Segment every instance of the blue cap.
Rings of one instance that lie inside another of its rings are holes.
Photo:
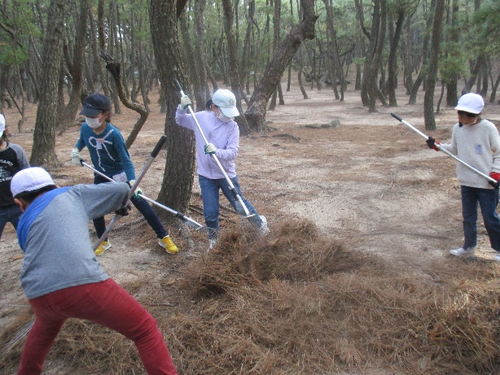
[[[83,104],[83,108],[80,114],[86,117],[94,118],[97,117],[100,113],[111,110],[111,104],[110,100],[106,96],[102,94],[95,93],[87,96],[84,100]]]

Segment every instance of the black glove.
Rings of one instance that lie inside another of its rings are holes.
[[[500,182],[496,181],[498,182],[495,183],[491,181],[488,181],[489,184],[496,189],[498,189],[500,186]]]
[[[436,146],[440,145],[440,142],[435,140],[434,138],[430,137],[427,138],[426,142],[429,148],[433,149],[437,151],[439,151],[439,148]]]
[[[488,183],[496,189],[497,188],[499,188],[500,182],[500,173],[491,171],[489,175],[490,177],[496,180],[496,183],[490,180],[488,180]]]
[[[128,215],[131,208],[130,204],[127,204],[127,205],[115,211],[115,214],[122,216],[126,216]]]

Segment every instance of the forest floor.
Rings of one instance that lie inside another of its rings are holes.
[[[268,221],[272,237],[289,221],[306,219],[316,227],[320,238],[335,241],[345,249],[372,255],[393,267],[425,280],[434,280],[443,276],[436,275],[435,264],[449,264],[446,276],[455,281],[463,277],[466,267],[484,267],[486,273],[498,273],[500,266],[491,261],[493,253],[480,219],[477,261],[471,264],[449,257],[448,250],[462,246],[460,189],[455,176],[455,161],[443,154],[429,149],[424,140],[390,115],[392,111],[424,132],[422,96],[416,105],[408,105],[404,91],[398,92],[399,108],[378,107],[378,113],[369,113],[360,103],[360,94],[349,87],[344,102],[335,101],[332,89],[308,90],[309,99],[303,99],[297,86],[284,93],[285,104],[266,114],[270,132],[241,137],[237,168],[243,194]],[[155,315],[161,304],[161,314],[171,317],[186,313],[193,296],[180,296],[185,270],[194,262],[206,257],[207,239],[203,233],[172,227],[171,234],[181,251],[175,256],[167,255],[156,243],[154,234],[134,209],[130,216],[121,220],[110,238],[113,247],[98,258],[107,273],[131,292]],[[0,243],[0,324],[2,352],[0,367],[6,374],[15,369],[23,341],[14,346],[9,343],[16,331],[31,318],[30,309],[18,279],[22,265],[22,254],[12,227],[7,225]],[[187,364],[179,343],[166,331],[166,339],[180,374],[293,374],[386,374],[417,373],[397,367],[398,359],[374,361],[372,357],[352,361],[338,356],[329,370],[307,370],[299,366],[295,372],[278,361],[264,372],[241,365],[241,371],[224,367],[199,366],[197,372]],[[75,360],[78,350],[63,349],[70,339],[67,335],[58,339],[45,365],[45,374],[141,373],[140,367],[126,368],[123,362],[112,364],[104,370],[95,363],[83,370]],[[62,186],[80,183],[92,183],[92,171],[71,165],[69,156],[80,130],[76,126],[57,136],[56,152],[63,166],[51,172],[56,182]],[[136,170],[140,170],[159,137],[163,134],[165,115],[160,112],[153,94],[150,116],[130,151]],[[36,107],[28,104],[24,133],[18,133],[15,125],[21,116],[13,109],[6,109],[5,114],[11,133],[11,142],[20,144],[30,156]],[[146,195],[155,199],[159,192],[166,155],[162,151],[140,186]],[[426,133],[443,142],[450,139],[452,125],[456,122],[456,112],[451,108],[442,108],[436,119],[438,130]],[[138,116],[123,107],[123,113],[113,116],[112,123],[120,128],[126,138]],[[195,177],[190,211],[185,214],[203,224],[199,185]],[[160,286],[172,300],[151,303],[144,295],[143,284]],[[241,224],[222,197],[223,205],[221,227],[229,232]],[[483,116],[500,125],[500,105],[487,105]],[[101,356],[114,356],[114,349],[102,349]],[[469,368],[461,373],[476,373]],[[93,341],[91,328],[88,341]],[[84,150],[81,157],[89,158]]]

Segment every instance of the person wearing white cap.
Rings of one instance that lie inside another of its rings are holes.
[[[480,95],[473,93],[468,93],[459,98],[457,105],[458,122],[453,126],[451,143],[442,144],[431,137],[426,141],[429,147],[439,151],[437,144],[455,155],[464,162],[496,180],[500,180],[500,138],[499,133],[495,125],[489,121],[481,118],[485,100]],[[496,211],[499,199],[499,190],[489,181],[461,163],[457,163],[456,172],[461,188],[464,240],[463,245],[459,248],[451,250],[450,254],[456,256],[468,256],[473,255],[477,244],[477,222],[478,216],[477,209],[479,204],[487,233],[489,237],[491,246],[497,253],[494,257],[494,261],[500,261],[500,218]]]
[[[162,335],[157,326],[156,321],[134,298],[106,274],[96,258],[90,238],[88,224],[89,220],[120,209],[127,205],[130,188],[126,182],[104,184],[78,185],[67,187],[57,187],[49,173],[40,166],[21,170],[11,180],[11,192],[23,213],[17,229],[19,243],[24,253],[23,264],[20,279],[25,294],[35,314],[35,322],[29,333],[23,348],[18,374],[41,374],[44,361],[56,337],[66,320],[70,318],[85,319],[115,330],[134,342],[147,372],[151,374],[161,374],[176,375],[177,373]]]
[[[7,142],[5,117],[0,113],[0,239],[6,224],[9,222],[16,228],[20,217],[22,213],[17,204],[15,204],[14,199],[11,193],[10,186],[11,180],[15,173],[30,166],[23,148],[19,145]]]
[[[234,117],[240,116],[237,108],[235,95],[227,89],[218,89],[207,103],[207,110],[197,112],[194,120],[193,115],[187,113],[187,108],[193,104],[187,95],[181,96],[181,103],[176,110],[176,124],[194,131],[197,151],[197,170],[204,208],[204,218],[209,231],[209,250],[216,244],[219,227],[219,191],[221,190],[235,210],[243,210],[237,204],[224,175],[211,154],[215,154],[247,208],[251,216],[248,220],[264,233],[268,233],[267,221],[264,216],[259,215],[251,203],[243,197],[238,180],[235,161],[239,151],[239,125],[234,121]],[[199,124],[208,142],[207,145],[196,123],[195,119]],[[244,215],[244,211],[239,213]]]

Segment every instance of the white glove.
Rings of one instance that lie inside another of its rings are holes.
[[[205,154],[215,154],[217,150],[217,149],[213,143],[209,143],[204,146],[204,150]]]
[[[74,148],[71,153],[71,158],[72,164],[82,166],[81,161],[81,160],[78,148]]]
[[[132,195],[134,197],[138,199],[140,198],[140,194],[142,194],[143,193],[141,188],[138,185],[137,187],[134,191]],[[128,182],[131,188],[133,187],[136,181],[137,180],[131,180]]]
[[[184,109],[187,109],[188,106],[192,106],[192,102],[188,96],[187,95],[183,95],[180,100],[181,107]]]

